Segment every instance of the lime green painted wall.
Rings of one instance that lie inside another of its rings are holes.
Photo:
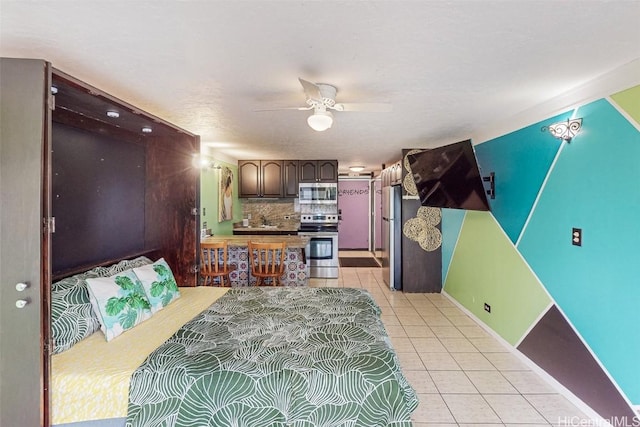
[[[219,161],[214,159],[216,164],[230,168],[233,172],[234,177],[233,188],[233,221],[218,222],[219,190],[219,169],[209,169],[201,171],[201,229],[203,223],[207,222],[207,228],[211,229],[214,235],[232,235],[233,223],[242,220],[242,206],[238,196],[238,186],[237,165]]]
[[[640,123],[640,102],[637,101],[640,99],[640,85],[628,89],[614,94],[610,97],[626,112],[631,116],[636,123]]]
[[[550,303],[550,298],[490,213],[484,212],[468,211],[465,216],[458,243],[454,251],[444,290],[511,344],[515,345]],[[491,313],[487,313],[484,309],[485,302],[491,306]]]

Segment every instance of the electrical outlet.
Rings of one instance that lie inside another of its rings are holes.
[[[486,312],[491,313],[491,307],[488,303],[484,303],[484,309]]]
[[[252,215],[250,214],[251,213],[247,214],[247,219],[251,220],[252,219]]]
[[[572,231],[572,244],[576,246],[581,246],[582,242],[582,229],[580,228],[573,228]]]

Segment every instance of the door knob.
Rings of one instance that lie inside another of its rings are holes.
[[[21,309],[25,307],[28,303],[28,301],[26,300],[24,300],[20,299],[22,300],[17,300],[15,304],[17,308]]]
[[[28,288],[28,284],[26,283],[20,282],[15,285],[16,290],[19,292],[21,292]]]

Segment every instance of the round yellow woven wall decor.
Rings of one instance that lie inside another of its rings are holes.
[[[442,243],[442,236],[440,231],[435,226],[431,225],[423,217],[415,217],[406,221],[403,226],[403,234],[408,238],[418,243],[424,251],[433,251],[439,248]],[[429,221],[433,221],[433,216],[431,216]]]
[[[404,177],[403,182],[403,187],[407,193],[407,194],[412,196],[416,196],[418,195],[418,191],[415,182],[411,173],[409,173]]]
[[[421,206],[417,212],[417,217],[425,220],[427,224],[434,227],[438,225],[441,221],[441,210],[438,208]]]
[[[442,243],[442,236],[441,232],[436,228],[431,226],[428,228],[429,232],[425,233],[424,237],[418,241],[419,245],[426,251],[429,252],[434,251],[440,247]]]
[[[404,223],[403,228],[403,234],[408,238],[412,240],[417,242],[426,235],[427,231],[426,229],[428,225],[423,219],[419,218],[411,218]]]
[[[409,162],[408,157],[408,155],[419,153],[424,151],[426,150],[420,149],[414,149],[407,152],[403,160],[403,164],[406,171],[411,174],[412,172]]]

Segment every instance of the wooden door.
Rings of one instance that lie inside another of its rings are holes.
[[[0,107],[0,138],[2,145],[0,152],[0,182],[2,198],[1,212],[0,305],[0,426],[30,426],[49,425],[48,408],[49,350],[50,235],[43,232],[43,219],[50,217],[50,148],[50,115],[48,107],[51,77],[50,65],[44,61],[1,58],[0,63]],[[15,285],[22,282],[29,286],[19,293]],[[26,301],[24,308],[17,308],[16,301]]]
[[[283,161],[261,161],[262,185],[261,197],[283,197],[283,187],[282,183],[283,169]]]
[[[299,160],[299,182],[312,183],[317,181],[317,161],[313,160]]]
[[[338,166],[337,161],[333,160],[319,160],[317,163],[317,182],[337,182],[338,178]]]
[[[244,160],[238,162],[239,197],[259,197],[261,194],[260,188],[261,184],[260,173],[260,160]]]
[[[298,177],[298,169],[299,165],[297,160],[285,160],[283,167],[283,197],[288,198],[294,198],[298,197],[299,180]]]

